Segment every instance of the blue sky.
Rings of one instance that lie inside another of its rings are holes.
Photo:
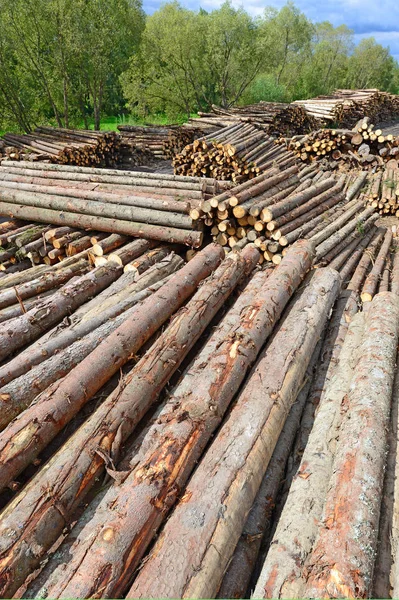
[[[389,46],[392,54],[399,60],[399,0],[296,0],[295,4],[313,21],[320,21],[327,20],[337,26],[343,23],[355,31],[355,40],[359,42],[360,38],[373,36],[382,45]],[[278,8],[285,4],[285,0],[249,0],[245,2],[238,0],[232,0],[235,6],[242,6],[253,15],[261,15],[266,6],[274,6]],[[211,10],[220,6],[223,0],[180,0],[181,4],[196,11],[200,6],[207,10]],[[160,7],[161,0],[143,0],[143,6],[145,11],[150,14]]]

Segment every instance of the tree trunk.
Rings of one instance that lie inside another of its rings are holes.
[[[357,364],[365,317],[361,313],[355,316],[349,327],[339,358],[339,362],[334,376],[327,387],[321,400],[314,423],[303,456],[300,468],[292,483],[287,500],[279,520],[276,531],[254,592],[254,598],[304,598],[303,589],[305,581],[303,571],[305,560],[311,551],[318,532],[318,524],[321,517],[330,477],[336,442],[342,417],[341,406],[349,387],[353,370]]]
[[[386,450],[387,432],[396,360],[399,325],[399,302],[396,296],[388,292],[377,295],[366,314],[364,336],[360,351],[360,355],[347,397],[347,411],[342,424],[321,526],[316,544],[306,566],[307,582],[305,597],[310,598],[330,597],[337,598],[370,597],[378,528]]]
[[[226,259],[209,279],[202,285],[183,311],[178,314],[167,329],[103,404],[52,460],[42,474],[49,483],[54,481],[54,473],[58,473],[57,480],[60,484],[59,490],[53,490],[63,507],[55,521],[54,514],[54,502],[41,504],[39,511],[33,516],[30,510],[24,514],[30,525],[24,531],[34,536],[39,532],[39,537],[28,542],[20,538],[21,548],[34,546],[38,551],[34,554],[29,552],[22,561],[20,551],[16,550],[15,540],[6,559],[8,571],[12,570],[21,583],[27,574],[34,569],[43,554],[54,542],[61,533],[73,511],[81,501],[104,469],[104,461],[108,467],[117,461],[119,444],[124,442],[156,398],[163,387],[247,270],[252,270],[258,260],[258,251],[252,247],[243,251],[242,255],[234,254]],[[38,498],[43,499],[42,489],[43,481],[32,480],[31,491],[23,496],[30,502],[33,494],[39,494]],[[38,517],[43,527],[31,527]],[[12,583],[13,590],[17,589],[16,583]],[[15,512],[9,517],[15,520]],[[44,525],[46,519],[49,526]],[[63,473],[60,477],[60,467]]]
[[[385,229],[378,228],[373,239],[363,252],[363,254],[347,287],[348,290],[354,290],[359,292],[363,284],[367,272],[370,265],[374,260],[375,255],[384,237]]]
[[[127,597],[210,598],[215,596],[244,525],[246,516],[254,500],[288,413],[298,394],[302,380],[339,288],[339,277],[335,271],[328,268],[316,271],[307,287],[291,307],[271,342],[264,351],[224,425],[200,463],[185,491],[185,495],[166,524],[152,553],[141,570]],[[123,485],[127,493],[129,483],[146,486],[143,469],[133,472]],[[173,571],[174,578],[166,577],[166,573]],[[112,590],[123,591],[118,583]],[[198,528],[198,517],[202,524]]]

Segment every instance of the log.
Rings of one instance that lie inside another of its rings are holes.
[[[32,367],[41,363],[49,357],[72,344],[76,341],[104,323],[107,319],[114,318],[122,311],[128,309],[132,304],[133,296],[167,276],[181,266],[181,260],[172,254],[146,272],[136,281],[127,282],[125,275],[123,275],[89,302],[81,306],[70,318],[70,323],[66,325],[62,323],[37,340],[37,341],[0,368],[0,385],[4,386],[11,381],[26,374]],[[123,287],[119,289],[119,282]]]
[[[135,276],[137,277],[147,269],[154,264],[161,260],[174,249],[176,250],[176,246],[167,245],[163,245],[155,248],[146,252],[133,261],[127,263],[124,267],[124,272],[132,272],[136,274]]]
[[[399,295],[399,250],[398,245],[396,242],[394,249],[393,263],[392,267],[391,282],[391,291],[397,295]]]
[[[209,245],[175,275],[157,292],[143,302],[137,311],[109,336],[72,371],[41,394],[35,403],[6,428],[0,436],[0,488],[2,489],[20,473],[76,414],[81,408],[127,361],[157,330],[168,318],[195,290],[201,280],[210,274],[221,261],[224,253],[220,247]],[[32,428],[32,410],[34,415],[35,426]],[[7,589],[10,582],[6,581],[5,585]],[[12,446],[14,451],[8,452]]]
[[[370,265],[374,260],[375,255],[384,237],[386,230],[381,228],[378,228],[371,243],[367,247],[364,251],[361,259],[358,264],[350,282],[347,287],[348,290],[352,290],[360,291]]]
[[[144,253],[154,248],[158,245],[157,242],[146,240],[135,240],[123,246],[114,252],[110,253],[107,260],[115,262],[120,265],[123,266],[137,258]]]
[[[349,388],[353,370],[357,364],[364,325],[364,316],[360,313],[354,317],[349,327],[340,355],[335,374],[332,378],[319,405],[314,424],[305,448],[300,467],[293,481],[264,564],[253,595],[254,598],[302,598],[305,583],[304,563],[311,551],[318,532],[318,524],[321,517],[330,477],[336,441],[341,421],[341,405]]]
[[[305,375],[302,388],[290,411],[281,433],[257,494],[234,552],[233,556],[225,574],[217,595],[218,598],[244,598],[249,597],[248,590],[262,542],[268,534],[271,526],[272,515],[276,502],[280,484],[284,477],[284,472],[299,424],[304,406],[309,392],[314,370],[320,355],[321,345],[320,339],[314,351]]]
[[[54,210],[29,206],[21,205],[0,201],[0,214],[5,215],[17,216],[26,220],[35,220],[41,222],[101,231],[118,233],[124,235],[135,237],[141,237],[174,243],[179,243],[195,247],[202,246],[203,236],[202,232],[180,229],[169,227],[163,227],[130,221],[74,213],[72,212],[59,212]]]
[[[104,456],[116,461],[118,440],[124,442],[156,398],[164,386],[242,277],[256,265],[259,252],[252,246],[243,251],[242,255],[234,254],[223,262],[215,272],[199,289],[192,299],[173,321],[152,347],[88,421],[54,457],[43,474],[46,480],[54,482],[54,473],[58,473],[57,478],[61,486],[57,492],[63,508],[55,521],[53,501],[46,506],[42,503],[39,514],[24,513],[31,523],[38,517],[47,532],[43,537],[38,528],[34,531],[28,526],[29,535],[39,533],[39,537],[31,542],[39,551],[34,555],[26,556],[22,565],[20,552],[16,551],[16,543],[11,546],[7,562],[21,582],[21,569],[27,574],[35,567],[46,549],[50,548],[68,522],[68,517],[83,499],[106,466]],[[42,497],[42,483],[34,480],[29,495],[23,494],[27,500],[35,493]],[[20,539],[21,547],[26,547],[27,540]],[[61,464],[64,476],[59,477]],[[48,521],[49,527],[45,527],[44,521]],[[62,588],[62,580],[56,583]],[[13,512],[11,519],[16,518]]]
[[[37,359],[36,365],[24,374],[0,388],[0,405],[1,409],[0,424],[0,430],[4,429],[15,417],[28,407],[37,395],[66,374],[84,358],[110,333],[126,319],[123,315],[129,316],[133,314],[131,309],[161,287],[160,282],[166,283],[172,273],[182,266],[183,262],[179,257],[174,256],[158,270],[154,271],[150,285],[146,287],[144,281],[139,285],[132,285],[128,297],[114,298],[114,304],[105,307],[101,314],[97,316],[90,312],[87,318],[74,325],[55,338],[50,337],[47,343],[43,343],[34,349]],[[43,356],[36,355],[40,347]],[[33,362],[31,356],[29,363]],[[9,374],[11,369],[7,366]],[[114,328],[113,323],[118,323]],[[119,319],[120,314],[123,318]]]
[[[152,552],[127,595],[128,598],[183,597],[210,598],[215,596],[244,525],[246,516],[254,500],[288,413],[298,394],[302,380],[339,288],[339,277],[337,272],[327,268],[316,271],[310,283],[291,308],[270,343],[264,351],[224,425],[199,465],[185,491],[185,495],[166,524]],[[137,476],[134,471],[125,482],[124,487]],[[174,578],[166,578],[165,573],[172,570]],[[201,526],[199,529],[197,515],[201,515]]]
[[[341,427],[329,488],[323,513],[323,520],[317,540],[306,566],[307,576],[306,597],[315,598],[323,597],[348,598],[370,596],[374,561],[376,549],[387,438],[387,430],[390,411],[398,341],[399,323],[399,301],[394,294],[387,292],[376,296],[365,317],[365,330],[359,358],[347,398],[348,408]],[[370,456],[370,447],[374,450]]]
[[[361,294],[361,299],[363,303],[371,301],[377,290],[378,283],[383,271],[386,258],[389,252],[393,235],[391,229],[387,229],[385,234],[384,239],[373,266],[365,281]]]
[[[38,278],[6,290],[0,291],[0,309],[5,308],[22,300],[28,299],[51,289],[56,288],[65,283],[73,277],[85,273],[88,269],[87,261],[83,259],[66,269],[49,273],[45,273]]]

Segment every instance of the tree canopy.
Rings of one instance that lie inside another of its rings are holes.
[[[53,123],[61,127],[68,127],[94,120],[95,127],[99,128],[101,116],[127,111],[144,116],[159,112],[173,118],[209,108],[214,103],[227,107],[237,103],[252,103],[260,100],[285,101],[329,93],[336,88],[378,88],[396,93],[399,89],[399,66],[387,49],[368,37],[355,46],[353,32],[345,24],[335,27],[329,22],[313,23],[291,1],[280,9],[266,8],[262,16],[253,19],[243,8],[235,9],[229,0],[212,12],[188,10],[176,1],[164,3],[152,16],[145,16],[140,0],[0,0],[0,128],[12,127],[28,131],[37,123]]]

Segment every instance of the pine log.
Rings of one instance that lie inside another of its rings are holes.
[[[387,291],[376,296],[365,317],[365,331],[359,359],[346,400],[348,408],[341,427],[321,526],[318,538],[306,566],[308,580],[305,596],[311,598],[329,597],[337,598],[370,597],[374,561],[376,549],[387,438],[387,430],[390,411],[396,359],[399,327],[399,299]]]
[[[384,239],[374,264],[364,283],[361,294],[361,298],[362,302],[370,302],[377,290],[378,283],[383,271],[386,258],[389,252],[393,236],[391,229],[387,229],[385,234]]]
[[[248,598],[247,592],[261,546],[263,540],[267,535],[270,529],[273,510],[275,506],[280,485],[283,478],[287,462],[299,424],[301,416],[310,388],[314,370],[320,354],[322,344],[320,339],[314,351],[306,372],[302,388],[290,411],[279,438],[256,497],[247,519],[239,540],[218,592],[217,598]]]
[[[123,246],[114,252],[110,253],[108,256],[108,261],[113,261],[123,266],[137,258],[147,251],[148,251],[156,247],[159,243],[148,240],[135,240]]]
[[[15,378],[20,377],[55,353],[67,347],[76,341],[104,323],[107,319],[116,317],[120,312],[129,308],[136,294],[172,273],[181,266],[181,260],[172,254],[145,272],[136,282],[127,280],[124,274],[89,302],[85,303],[74,312],[67,324],[61,323],[11,360],[0,368],[0,385],[4,386]]]
[[[88,263],[84,259],[66,269],[49,273],[45,273],[38,278],[15,287],[0,291],[0,309],[8,307],[15,303],[32,297],[54,288],[58,287],[66,282],[73,277],[85,273],[88,269]]]
[[[131,286],[127,294],[122,297],[117,293],[113,299],[113,304],[104,307],[100,314],[95,314],[91,311],[86,317],[66,330],[62,331],[56,338],[48,338],[47,343],[42,343],[34,349],[33,356],[29,358],[29,364],[36,362],[35,366],[22,375],[0,388],[0,405],[1,409],[0,424],[0,430],[4,429],[11,421],[16,416],[26,409],[39,393],[43,391],[55,381],[65,375],[93,350],[108,334],[115,329],[112,322],[117,322],[119,326],[127,317],[119,319],[120,314],[130,316],[132,307],[141,302],[154,292],[167,282],[173,272],[182,266],[183,260],[174,255],[159,268],[153,271],[149,286],[145,286],[145,281]],[[6,365],[9,375],[12,368]],[[36,356],[40,348],[42,355]],[[36,361],[31,360],[36,357]]]
[[[125,264],[124,268],[124,272],[131,272],[135,273],[137,277],[151,266],[155,264],[164,258],[172,250],[176,250],[176,246],[168,245],[161,245],[163,246],[158,246],[154,249],[146,252],[134,260]]]
[[[272,206],[263,209],[262,213],[262,217],[265,222],[269,222],[277,219],[286,213],[296,209],[295,217],[306,212],[309,208],[313,208],[318,204],[327,200],[333,195],[335,195],[341,191],[341,185],[337,184],[333,178],[329,178],[318,183],[310,187],[306,190],[298,194],[294,194]],[[278,224],[284,224],[285,220],[281,220]],[[302,206],[300,210],[297,209]]]
[[[331,250],[335,245],[340,243],[345,238],[354,230],[362,225],[372,214],[373,216],[373,222],[377,221],[378,215],[373,215],[374,209],[372,207],[368,207],[339,229],[336,229],[336,224],[338,220],[330,226],[334,228],[335,232],[321,243],[317,245],[316,252],[316,257],[318,260]],[[313,236],[311,239],[314,240]],[[326,230],[328,230],[327,226]]]
[[[68,518],[106,466],[104,456],[108,457],[112,462],[117,460],[117,445],[126,440],[138,422],[154,401],[163,387],[247,270],[252,270],[258,259],[258,251],[253,247],[248,247],[241,255],[233,254],[224,261],[215,272],[199,289],[192,299],[125,379],[67,444],[52,460],[43,474],[47,481],[54,481],[53,473],[58,473],[59,489],[56,493],[62,503],[63,509],[55,520],[54,502],[42,503],[40,509],[35,515],[24,513],[31,525],[38,517],[42,525],[47,520],[50,527],[36,528],[27,525],[24,532],[34,536],[39,532],[39,538],[28,543],[39,550],[33,555],[30,551],[23,561],[14,541],[6,561],[20,582],[23,569],[26,576],[37,564],[46,549],[50,548],[67,523]],[[26,498],[37,492],[42,499],[42,483],[33,481],[31,485],[32,490]],[[20,536],[20,548],[26,547],[27,540]],[[59,477],[61,464],[64,476]],[[15,520],[15,512],[9,516]],[[62,580],[56,583],[62,588]],[[16,581],[11,584],[15,590]]]
[[[157,330],[168,318],[195,290],[198,284],[204,277],[208,276],[221,261],[225,253],[219,246],[209,245],[175,275],[158,291],[142,303],[137,311],[109,336],[74,369],[60,381],[51,386],[37,398],[37,402],[28,409],[4,430],[0,436],[0,488],[2,489],[37,456],[40,452],[77,413],[81,408],[127,361]],[[14,448],[10,454],[10,447]]]
[[[186,489],[184,496],[165,526],[151,554],[126,597],[210,598],[215,596],[244,525],[246,516],[254,500],[288,413],[298,394],[302,380],[339,288],[339,277],[337,272],[327,268],[316,271],[308,286],[294,303],[268,346],[264,351],[224,425],[199,465]],[[127,489],[128,482],[139,476],[134,472],[124,483]],[[165,573],[172,569],[174,578],[166,578]],[[199,529],[197,515],[201,515],[201,526]]]
[[[394,248],[393,265],[392,264],[391,284],[391,291],[397,295],[399,295],[399,247],[397,243],[397,241]]]
[[[316,246],[320,244],[341,228],[346,223],[363,207],[361,202],[357,201],[348,209],[331,224],[319,233],[311,238],[313,242]],[[369,210],[369,214],[375,211],[373,209]]]
[[[359,293],[367,274],[370,264],[374,261],[374,258],[381,243],[385,236],[386,230],[381,228],[378,228],[374,238],[364,251],[361,259],[358,264],[350,282],[347,287],[348,290],[357,290]]]
[[[54,210],[29,206],[14,204],[0,201],[0,214],[5,215],[17,216],[21,218],[30,220],[32,219],[41,222],[101,231],[112,232],[134,237],[141,237],[174,243],[179,243],[195,247],[200,247],[203,240],[203,232],[159,226],[125,220],[115,219],[68,212],[59,212]]]
[[[303,591],[305,580],[303,570],[305,561],[311,551],[318,532],[318,524],[321,517],[330,477],[335,447],[341,421],[341,406],[349,388],[353,370],[357,364],[364,325],[364,316],[360,313],[352,319],[339,358],[339,363],[320,403],[312,430],[306,445],[299,470],[292,483],[287,500],[279,520],[276,531],[254,592],[253,598],[304,598]]]

